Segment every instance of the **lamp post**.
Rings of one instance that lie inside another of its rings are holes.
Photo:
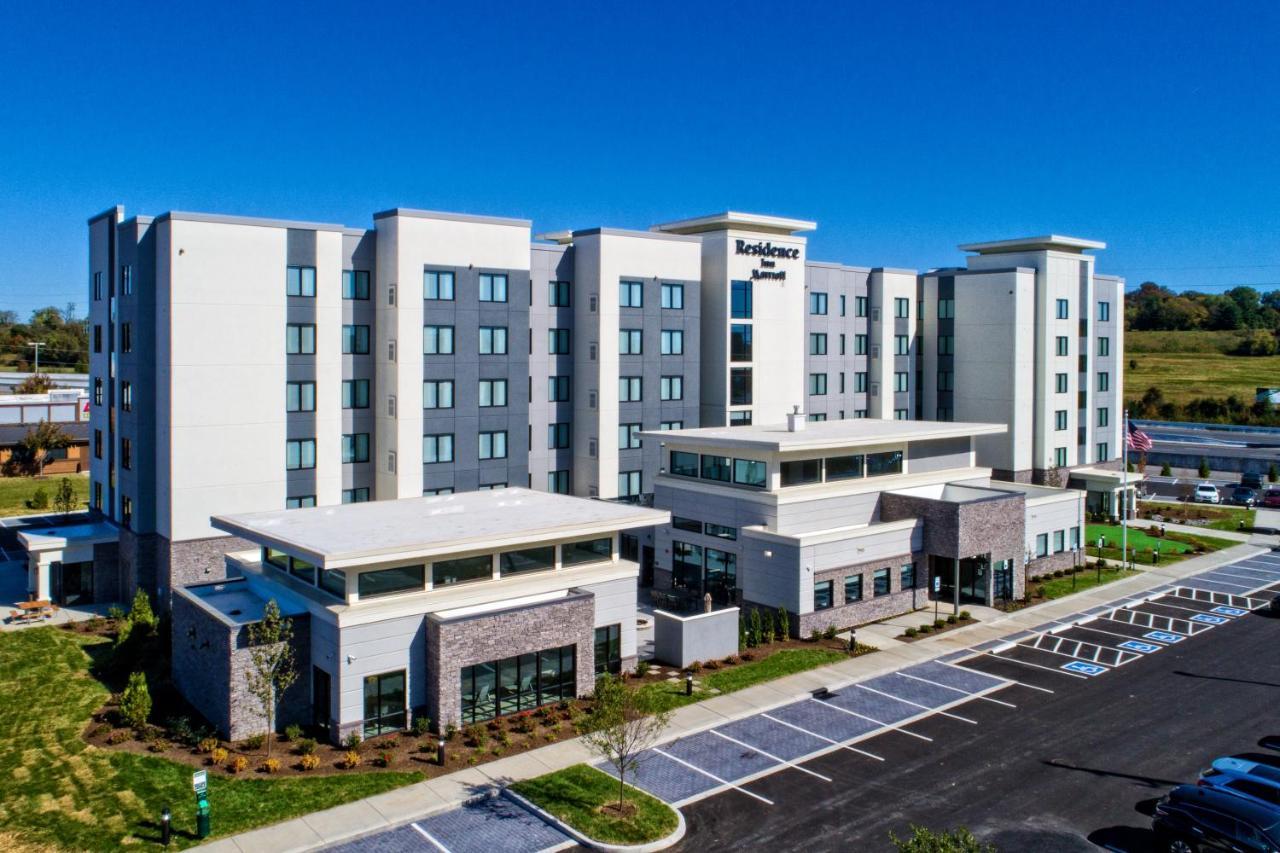
[[[171,842],[171,818],[172,816],[170,807],[167,805],[162,809],[161,820],[161,844],[167,848]]]

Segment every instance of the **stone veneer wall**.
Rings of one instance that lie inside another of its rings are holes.
[[[434,615],[427,617],[427,713],[438,728],[460,723],[461,695],[460,670],[466,666],[567,645],[576,645],[575,658],[577,693],[581,697],[593,691],[595,678],[594,645],[594,596],[586,592],[574,592],[567,598],[499,612],[467,616],[445,621]]]
[[[163,597],[170,597],[174,589],[189,585],[223,580],[227,579],[226,553],[233,551],[259,548],[256,544],[239,537],[225,536],[175,542],[166,542],[167,548],[162,549],[162,556],[159,566],[158,585]]]
[[[143,589],[154,599],[157,588],[158,569],[163,542],[163,538],[156,534],[139,534],[120,526],[118,544],[119,586],[121,601],[131,601],[138,589]]]
[[[247,628],[241,627],[236,635],[235,644],[230,653],[229,664],[230,689],[229,694],[229,711],[230,721],[227,737],[233,741],[266,731],[266,724],[257,701],[247,689],[245,675],[252,665]],[[310,623],[309,613],[292,616],[293,632],[294,664],[297,674],[294,684],[282,695],[277,698],[277,732],[291,724],[307,725],[312,722],[311,688]]]
[[[1026,573],[1028,577],[1042,575],[1058,570],[1068,569],[1077,564],[1077,557],[1075,552],[1069,550],[1034,559],[1027,565]],[[1080,558],[1080,564],[1084,565],[1084,559]]]
[[[814,574],[814,583],[833,580],[833,607],[798,616],[792,615],[790,621],[795,636],[802,638],[810,636],[814,629],[822,631],[832,624],[841,630],[909,612],[927,601],[927,567],[922,554],[904,554],[894,557],[820,571]],[[844,598],[844,579],[855,574],[862,575],[862,600],[847,603]],[[874,597],[874,570],[889,568],[890,594]],[[916,587],[901,588],[901,566],[912,562],[916,564]]]
[[[1033,480],[1033,469],[1026,469],[1014,470],[993,468],[991,476],[993,480],[1026,484],[1032,484]]]
[[[93,589],[94,601],[98,603],[121,602],[125,601],[122,591],[118,541],[114,543],[98,543],[93,546]]]

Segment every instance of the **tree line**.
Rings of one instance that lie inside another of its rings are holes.
[[[72,303],[61,309],[51,305],[33,311],[28,321],[20,322],[17,312],[10,310],[0,310],[0,362],[18,371],[32,372],[35,364],[35,351],[31,343],[42,342],[39,355],[40,370],[53,369],[84,373],[88,371],[89,339],[87,318],[76,315],[76,305]]]

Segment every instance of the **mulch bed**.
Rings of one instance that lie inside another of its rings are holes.
[[[957,617],[957,621],[952,623],[944,621],[943,627],[933,627],[926,633],[920,633],[915,636],[909,636],[904,633],[894,638],[903,642],[914,642],[943,634],[955,629],[978,623],[978,619],[971,617]],[[933,625],[932,621],[923,624]]]

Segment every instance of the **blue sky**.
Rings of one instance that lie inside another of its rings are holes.
[[[955,244],[1051,231],[1105,240],[1099,269],[1176,286],[1280,283],[1280,67],[1274,55],[1280,8],[1275,2],[1026,4],[1013,2],[510,4],[237,4],[24,3],[0,0],[0,123],[1,307],[27,312],[36,305],[86,301],[86,218],[118,202],[132,214],[181,209],[368,224],[375,210],[404,206],[529,217],[537,230],[603,225],[633,227],[730,208],[815,219],[811,258],[917,269],[962,262]]]

